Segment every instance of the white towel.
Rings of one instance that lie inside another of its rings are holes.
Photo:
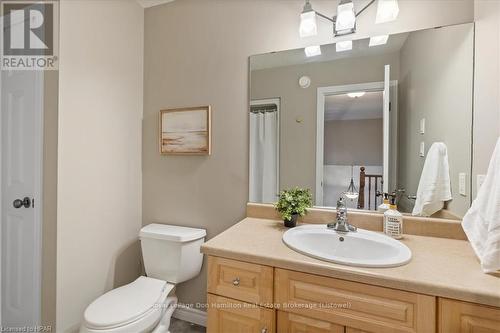
[[[488,168],[487,174],[483,184],[479,190],[476,198],[473,202],[471,207],[463,218],[462,226],[476,254],[480,260],[482,269],[486,273],[491,273],[500,270],[500,138],[499,138]]]
[[[450,182],[448,158],[446,145],[441,142],[434,142],[429,150],[423,168],[420,179],[416,196],[417,196],[412,215],[419,216],[430,216],[443,208],[444,202],[452,199]]]

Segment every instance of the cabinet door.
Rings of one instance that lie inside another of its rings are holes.
[[[495,308],[487,306],[483,306],[470,303],[456,301],[439,298],[439,333],[493,333],[500,333],[500,308]]]
[[[278,317],[277,330],[280,333],[344,333],[344,327],[339,325],[328,322],[310,318],[304,317],[296,314],[279,311],[277,313]]]
[[[219,296],[208,294],[208,318],[207,333],[275,333],[275,311],[273,310]]]

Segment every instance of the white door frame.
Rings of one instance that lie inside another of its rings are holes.
[[[44,75],[43,71],[36,71],[36,76],[35,80],[37,81],[35,92],[36,105],[37,109],[35,123],[35,127],[38,132],[38,145],[35,146],[35,165],[33,165],[35,172],[35,181],[33,194],[34,202],[33,201],[35,234],[34,247],[38,249],[36,258],[34,256],[34,275],[33,280],[35,284],[34,289],[36,292],[34,296],[35,310],[35,321],[39,326],[41,322],[42,282],[42,245],[43,201],[43,163],[44,141]],[[2,169],[3,157],[2,134],[2,126],[0,126],[0,217],[2,216],[3,188]],[[2,235],[0,226],[0,301],[2,296],[1,280],[3,268],[1,264]],[[0,104],[2,97],[2,72],[0,72]],[[2,302],[0,302],[0,327],[2,322]],[[15,75],[15,71],[4,71],[5,76],[10,74]]]
[[[37,165],[34,166],[36,172],[37,180],[35,183],[34,195],[35,223],[35,246],[38,250],[38,255],[35,261],[35,276],[34,278],[36,285],[34,298],[36,302],[36,321],[40,326],[41,322],[42,292],[42,265],[43,249],[42,245],[43,233],[43,172],[44,146],[44,71],[38,71],[37,76],[37,98],[39,109],[36,126],[37,125],[39,142],[36,153],[36,161]]]
[[[254,99],[250,101],[250,106],[270,104],[274,104],[277,106],[276,137],[276,157],[277,161],[276,166],[276,180],[277,178],[276,187],[276,193],[279,194],[280,190],[280,119],[281,97],[273,97],[275,98],[261,99]],[[251,166],[251,162],[249,159],[249,169]],[[249,129],[249,141],[251,134]],[[249,198],[250,196],[250,185],[249,187]],[[249,170],[249,176],[250,174],[250,168]],[[250,120],[249,123],[250,125]]]
[[[3,215],[2,205],[3,201],[3,192],[2,165],[3,161],[2,156],[3,156],[2,145],[2,138],[1,113],[0,116],[0,223],[3,223],[1,219]],[[2,286],[2,264],[1,266],[2,260],[2,227],[0,224],[0,326],[2,326]],[[2,112],[1,108],[2,100],[2,73],[0,69],[0,112]],[[3,15],[0,19],[1,26],[3,26]]]
[[[324,125],[325,103],[325,97],[331,95],[337,95],[357,91],[384,91],[384,81],[372,82],[357,84],[341,85],[322,87],[317,87],[317,109],[316,144],[316,173],[315,196],[316,203],[315,206],[323,206],[323,181],[324,159]],[[390,87],[397,86],[397,80],[391,80]],[[384,132],[384,136],[389,134]]]

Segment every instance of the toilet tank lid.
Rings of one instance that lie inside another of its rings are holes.
[[[206,236],[206,230],[202,229],[186,227],[171,225],[154,223],[146,226],[141,229],[140,234],[140,238],[158,239],[171,241],[178,242],[186,242],[200,239]]]

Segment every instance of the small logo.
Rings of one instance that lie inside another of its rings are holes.
[[[58,68],[57,54],[58,48],[58,1],[1,1],[2,25],[1,62],[1,66],[2,70],[54,70]]]

